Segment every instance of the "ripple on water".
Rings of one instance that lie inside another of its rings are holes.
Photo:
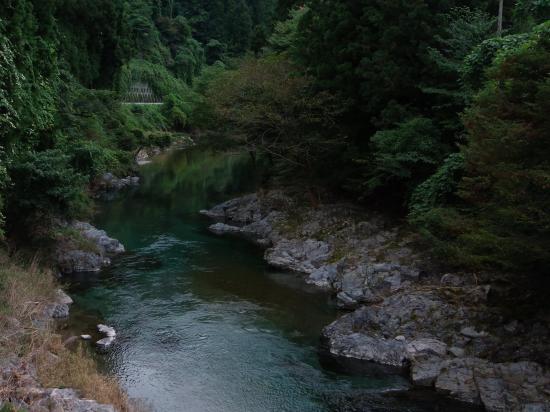
[[[82,279],[71,286],[78,310],[98,315],[89,324],[102,322],[114,326],[118,333],[114,346],[102,356],[105,366],[118,377],[131,396],[150,402],[156,412],[269,412],[273,411],[312,412],[335,410],[333,399],[344,399],[361,394],[371,399],[371,392],[406,387],[406,381],[400,377],[365,378],[343,374],[322,368],[317,353],[320,330],[338,316],[329,295],[307,286],[299,275],[281,273],[267,268],[258,249],[236,239],[214,237],[207,232],[208,223],[196,212],[237,194],[252,190],[259,176],[248,156],[240,157],[191,150],[170,154],[142,169],[142,184],[139,190],[104,204],[95,224],[124,243],[128,252],[114,260],[112,267],[100,274]]]

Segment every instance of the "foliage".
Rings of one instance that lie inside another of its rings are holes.
[[[14,222],[30,224],[33,219],[49,216],[61,215],[70,217],[76,215],[88,206],[84,192],[86,180],[84,176],[76,171],[71,164],[71,158],[59,150],[48,150],[39,152],[26,152],[16,157],[8,167],[8,172],[12,183],[7,191],[7,199],[8,215]]]
[[[511,35],[500,38],[493,38],[485,41],[475,48],[466,56],[462,70],[462,80],[467,88],[472,93],[477,92],[484,85],[487,80],[486,71],[491,65],[496,56],[500,53],[515,50],[528,39],[528,34],[521,34]]]
[[[336,119],[340,110],[339,99],[327,92],[315,93],[311,87],[311,81],[306,77],[293,73],[292,65],[286,58],[271,56],[260,60],[245,59],[237,69],[227,72],[213,81],[207,93],[207,99],[231,135],[250,150],[265,153],[271,158],[279,176],[290,176],[311,186],[330,183],[336,175],[326,167],[339,147],[344,143],[344,138],[337,126]]]
[[[466,112],[465,121],[469,134],[468,144],[463,150],[465,161],[465,174],[460,183],[459,194],[462,200],[459,208],[450,208],[432,212],[426,223],[427,230],[445,249],[455,262],[477,266],[536,273],[542,273],[550,263],[550,256],[547,246],[550,242],[550,166],[548,162],[550,142],[548,113],[550,100],[550,26],[546,24],[535,29],[527,42],[513,50],[507,50],[498,57],[488,72],[489,81],[476,98],[474,105]]]
[[[272,34],[268,41],[270,49],[279,53],[287,51],[296,56],[297,51],[298,35],[299,33],[298,28],[303,17],[309,10],[306,6],[290,10],[288,20],[277,22],[275,26]]]
[[[428,49],[429,60],[434,64],[436,76],[429,80],[422,90],[434,101],[431,109],[433,117],[438,119],[443,128],[443,132],[451,136],[456,140],[463,131],[462,123],[459,114],[465,107],[471,97],[467,90],[463,86],[461,79],[465,57],[469,55],[471,50],[493,35],[497,21],[488,14],[478,9],[472,9],[465,7],[457,7],[442,16],[443,26],[440,34],[436,35],[434,47]]]
[[[464,156],[460,153],[454,153],[445,160],[440,168],[431,176],[425,181],[416,187],[411,197],[410,204],[410,212],[409,217],[412,222],[421,225],[421,220],[424,214],[428,213],[434,209],[448,204],[455,199],[455,193],[464,170]]]
[[[411,192],[417,184],[428,177],[445,155],[448,149],[440,143],[439,131],[430,119],[417,117],[399,124],[394,129],[379,131],[372,137],[373,151],[374,155],[369,165],[365,186],[366,194],[370,194],[377,189],[390,186],[395,190],[403,185],[407,193]]]
[[[544,22],[550,20],[550,0],[516,0],[513,12],[513,19],[518,29],[523,31],[527,31],[536,25]]]
[[[178,79],[164,66],[159,64],[155,64],[145,60],[138,59],[134,59],[123,65],[120,71],[118,81],[118,89],[122,92],[126,92],[134,82],[143,82],[148,84],[152,88],[154,93],[160,97],[164,97],[172,93],[184,96],[189,92],[187,85],[182,81]]]
[[[0,240],[4,239],[4,233],[3,229],[5,222],[5,217],[3,213],[4,207],[4,203],[3,194],[9,182],[9,179],[5,165],[4,165],[0,159]],[[3,158],[3,154],[2,155]]]
[[[185,101],[179,96],[174,94],[169,94],[164,100],[164,104],[162,110],[162,112],[168,121],[172,128],[176,130],[182,130],[186,127],[188,119],[188,112],[190,112],[190,109]]]
[[[3,24],[0,19],[0,138],[5,138],[10,130],[15,129],[18,119],[18,114],[15,108],[16,102],[21,93],[23,77],[15,65],[14,54],[10,42],[2,33],[2,28]]]

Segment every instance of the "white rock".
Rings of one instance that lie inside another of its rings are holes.
[[[80,335],[81,339],[86,340],[90,340],[92,339],[91,335],[83,334],[84,335]]]
[[[100,332],[104,334],[108,337],[113,337],[113,339],[116,335],[116,333],[115,329],[109,326],[101,324],[98,324],[97,327],[99,331]]]
[[[96,345],[103,348],[107,348],[108,347],[114,342],[115,338],[113,337],[106,337],[96,342]]]

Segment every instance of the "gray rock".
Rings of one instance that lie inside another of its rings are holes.
[[[413,384],[420,386],[429,387],[434,386],[436,380],[446,362],[439,357],[435,356],[419,356],[412,360],[410,374]]]
[[[359,302],[350,296],[345,292],[339,292],[337,295],[337,303],[338,307],[343,309],[352,310],[357,308],[359,304]]]
[[[256,220],[261,220],[261,215],[258,197],[256,194],[251,194],[239,198],[233,199],[218,205],[209,210],[201,210],[200,213],[210,218],[221,222],[238,224],[242,225],[249,224]]]
[[[529,362],[503,363],[491,363],[485,360],[477,358],[463,358],[450,361],[444,366],[436,381],[436,388],[457,398],[470,403],[481,404],[489,411],[517,411],[524,410],[526,405],[550,405],[550,396],[546,389],[550,383],[550,375],[535,363]]]
[[[22,361],[21,359],[16,358],[7,363],[0,364],[0,384],[2,387],[2,396],[0,402],[0,410],[2,405],[2,400],[8,399],[11,406],[15,406],[17,410],[28,410],[34,412],[62,411],[73,412],[115,412],[115,408],[111,405],[101,404],[93,400],[86,399],[82,399],[77,391],[71,389],[45,388],[41,387],[36,377],[36,369],[27,362]],[[49,352],[46,352],[46,361],[54,364],[59,361],[59,357]]]
[[[476,361],[471,359],[452,360],[445,365],[436,380],[435,385],[437,390],[462,401],[473,404],[481,404],[479,392],[475,382],[473,367]]]
[[[100,339],[100,340],[96,342],[96,345],[102,349],[106,349],[106,348],[110,347],[115,340],[115,337],[105,337],[107,338]]]
[[[338,264],[329,264],[316,269],[307,277],[306,282],[310,284],[313,284],[319,287],[326,288],[330,288],[332,285],[338,274]]]
[[[521,412],[550,412],[550,406],[549,404],[541,403],[530,403],[528,404],[522,405]]]
[[[329,352],[334,355],[375,362],[384,365],[402,368],[406,366],[408,358],[405,342],[395,340],[391,338],[387,339],[383,337],[372,334],[368,334],[356,329],[354,326],[362,323],[367,313],[366,308],[361,308],[352,313],[345,315],[328,326],[323,331],[323,336],[326,341]]]
[[[60,319],[69,317],[70,305],[74,302],[62,289],[57,289],[54,298],[52,302],[47,305],[44,312],[44,317],[48,318]]]
[[[330,345],[330,351],[333,355],[375,362],[382,365],[392,366],[400,368],[406,367],[407,363],[407,356],[404,343],[390,339],[374,337],[359,333],[351,333],[331,340]]]
[[[68,250],[64,251],[58,251],[57,262],[61,272],[65,274],[80,272],[98,272],[102,267],[107,266],[109,261],[98,253],[79,250]]]
[[[464,279],[458,275],[449,273],[446,274],[442,276],[440,281],[441,285],[447,286],[458,287],[464,285]]]
[[[59,243],[57,247],[56,254],[57,262],[60,270],[63,274],[67,274],[81,272],[97,272],[111,263],[109,256],[123,253],[125,250],[124,246],[117,240],[108,236],[105,231],[98,229],[86,222],[75,221],[69,226],[79,232],[83,239],[89,242],[89,249],[85,250],[80,249],[79,246],[68,240],[64,240]]]
[[[411,359],[419,355],[434,355],[442,357],[446,355],[447,351],[447,345],[439,340],[431,338],[420,338],[408,343],[406,349],[408,354]]]
[[[296,240],[284,240],[278,243],[266,251],[265,256],[266,261],[272,266],[284,269],[310,274],[327,262],[330,258],[332,253],[329,246],[326,242],[318,241],[312,239],[302,240],[294,239]]]
[[[472,339],[483,338],[489,336],[487,332],[484,331],[478,332],[472,327],[465,327],[461,329],[461,333],[462,335]]]
[[[100,230],[96,228],[90,224],[86,222],[81,222],[77,221],[72,224],[72,227],[80,231],[83,237],[87,239],[96,245],[103,253],[108,254],[114,254],[123,253],[125,250],[124,246],[116,239],[108,237],[104,230]]]
[[[40,406],[48,406],[47,410],[58,411],[83,412],[115,412],[115,408],[111,405],[100,404],[93,400],[81,399],[76,391],[69,389],[51,389],[47,391],[47,395],[44,400],[40,404]]]
[[[65,304],[56,304],[53,308],[52,310],[51,317],[56,319],[63,318],[67,318],[69,315],[69,306]]]
[[[55,293],[56,293],[56,302],[63,304],[70,305],[74,303],[72,298],[68,295],[61,289],[57,289]]]
[[[229,225],[222,223],[217,223],[215,224],[214,224],[209,227],[209,231],[213,233],[218,235],[231,234],[237,234],[241,233],[241,228],[235,226]]]
[[[465,351],[463,348],[457,347],[456,346],[454,347],[449,348],[449,353],[456,357],[462,357],[465,355]]]

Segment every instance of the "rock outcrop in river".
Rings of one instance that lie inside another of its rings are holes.
[[[378,214],[367,212],[348,204],[321,205],[317,208],[305,207],[279,190],[259,195],[254,194],[231,200],[201,213],[218,222],[209,227],[212,233],[242,236],[266,248],[265,258],[272,266],[304,273],[306,282],[334,291],[339,307],[352,311],[325,328],[323,332],[323,349],[335,358],[348,358],[379,363],[400,371],[408,371],[414,385],[432,388],[469,404],[481,405],[491,411],[548,411],[550,403],[550,360],[547,356],[550,333],[549,319],[543,317],[524,320],[510,318],[490,297],[496,289],[495,284],[507,284],[508,279],[494,274],[442,273],[426,254],[418,252],[415,246],[415,236]]]
[[[64,274],[83,272],[96,272],[107,266],[111,263],[110,256],[119,254],[125,251],[124,247],[119,241],[108,236],[106,232],[98,229],[86,222],[75,221],[71,223],[60,223],[60,226],[66,234],[59,240],[56,248],[55,257],[60,271]]]

